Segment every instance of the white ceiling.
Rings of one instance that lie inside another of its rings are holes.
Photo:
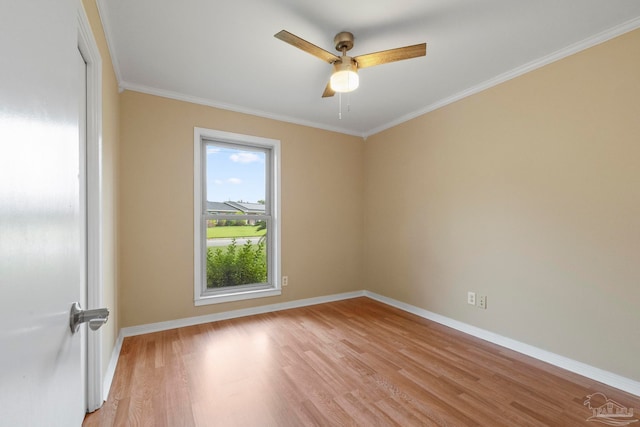
[[[97,0],[121,88],[150,93],[361,136],[367,136],[460,98],[640,26],[640,0],[327,0],[323,1],[283,0]],[[320,98],[331,72],[331,65],[273,37],[282,28],[333,53],[333,36],[340,31],[349,31],[355,34],[355,46],[349,53],[354,56],[427,41],[427,56],[360,70],[360,88],[349,95],[342,94],[343,115],[338,119],[339,97]]]

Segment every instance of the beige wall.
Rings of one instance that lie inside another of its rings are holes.
[[[119,303],[121,327],[151,323],[249,307],[352,291],[361,289],[362,255],[363,140],[359,138],[134,92],[126,91],[121,94],[120,200],[119,211]],[[193,140],[194,126],[258,136],[281,140],[282,240],[282,272],[289,277],[289,286],[284,288],[281,296],[232,303],[193,307]]]
[[[110,360],[119,329],[117,297],[117,218],[116,214],[118,201],[117,190],[117,184],[119,121],[119,100],[118,87],[109,52],[105,39],[95,0],[83,0],[83,4],[99,49],[102,60],[102,77],[103,81],[102,102],[102,195],[103,242],[102,251],[103,275],[102,279],[104,288],[103,297],[104,306],[109,307],[111,311],[111,316],[109,322],[101,328],[103,340],[103,351],[102,358],[103,372],[105,372]]]
[[[640,29],[435,111],[367,139],[365,147],[365,282],[367,289],[636,380],[640,380],[638,327],[640,320],[640,60]],[[480,310],[466,304],[466,292],[471,290],[488,296],[488,310]]]

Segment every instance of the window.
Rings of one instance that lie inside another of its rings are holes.
[[[279,154],[280,142],[276,140],[200,128],[194,128],[194,296],[195,306],[253,298],[280,295],[279,206]]]

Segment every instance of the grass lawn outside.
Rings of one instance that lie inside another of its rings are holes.
[[[266,234],[266,230],[262,230],[258,231],[256,226],[220,226],[218,227],[213,227],[207,228],[207,239],[223,238],[244,237],[253,237],[262,236]]]

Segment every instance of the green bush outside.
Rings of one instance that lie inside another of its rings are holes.
[[[207,287],[211,288],[258,283],[265,283],[267,280],[267,268],[265,247],[265,243],[264,239],[260,239],[257,245],[253,245],[251,241],[248,241],[242,246],[238,248],[235,237],[231,244],[225,248],[209,248],[207,252]]]

